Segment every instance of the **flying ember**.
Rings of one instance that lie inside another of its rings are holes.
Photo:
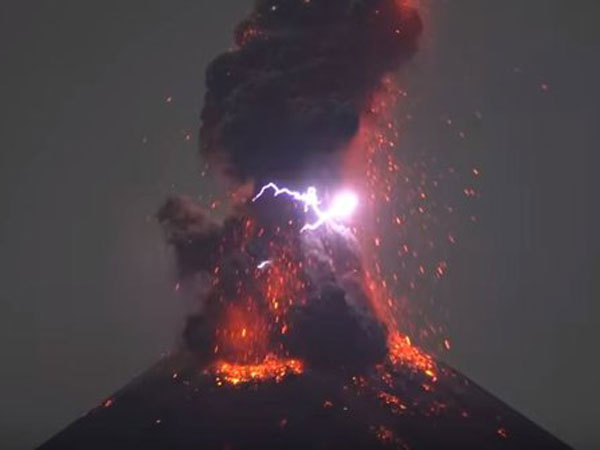
[[[326,224],[338,229],[343,226],[338,222],[344,220],[352,216],[359,203],[358,196],[354,193],[350,191],[342,191],[335,195],[328,208],[324,210],[320,207],[322,203],[319,198],[315,187],[311,186],[304,192],[293,191],[287,188],[279,188],[276,184],[271,182],[261,188],[258,194],[251,200],[255,202],[265,194],[267,190],[273,190],[275,198],[284,193],[293,200],[304,204],[304,212],[312,211],[317,219],[314,222],[305,224],[300,232],[309,231],[313,231]]]

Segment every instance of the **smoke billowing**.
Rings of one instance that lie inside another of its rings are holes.
[[[200,134],[201,152],[231,180],[259,182],[274,179],[315,179],[313,169],[319,167],[319,176],[335,180],[340,155],[358,130],[359,120],[385,74],[395,69],[414,52],[421,23],[416,11],[394,0],[258,0],[252,13],[235,29],[236,48],[216,58],[207,71],[207,91]],[[315,367],[360,369],[381,359],[386,353],[387,331],[371,307],[358,245],[351,233],[326,227],[302,234],[305,211],[287,199],[266,197],[255,203],[247,202],[221,224],[217,223],[199,206],[187,198],[171,198],[157,214],[175,251],[181,281],[197,295],[198,311],[189,317],[183,336],[185,345],[204,362],[219,359],[255,364],[269,354],[298,358]]]
[[[360,116],[384,74],[394,69],[414,52],[421,22],[414,10],[400,6],[398,0],[259,0],[252,14],[236,28],[237,49],[217,57],[207,70],[207,93],[202,114],[201,150],[204,154],[225,164],[229,173],[237,177],[257,179],[305,176],[306,169],[325,165],[329,176],[335,176],[335,156],[357,132]]]

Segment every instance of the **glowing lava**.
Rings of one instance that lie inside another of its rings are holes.
[[[357,195],[349,191],[339,192],[333,199],[328,209],[322,210],[320,206],[321,202],[318,197],[316,188],[311,186],[304,192],[293,191],[287,188],[280,188],[274,183],[269,183],[261,188],[260,192],[252,199],[253,203],[263,196],[268,189],[273,190],[275,197],[284,194],[296,201],[303,203],[305,212],[312,211],[318,219],[314,222],[305,224],[300,232],[309,231],[313,231],[325,224],[331,225],[333,227],[341,227],[338,221],[348,219],[357,208],[359,201]]]
[[[293,375],[301,375],[304,371],[304,365],[302,361],[294,359],[283,359],[278,357],[273,354],[268,354],[262,363],[258,364],[238,364],[221,361],[216,363],[214,367],[214,372],[216,376],[216,382],[219,387],[224,383],[236,385],[254,382],[260,382],[270,380],[274,380],[280,383],[286,376]]]
[[[389,351],[388,357],[393,364],[400,364],[408,367],[416,371],[424,374],[433,381],[437,381],[437,365],[431,356],[418,348],[413,346],[408,336],[404,336],[396,332],[391,334],[388,341]]]

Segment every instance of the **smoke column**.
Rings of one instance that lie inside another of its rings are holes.
[[[359,119],[379,85],[384,74],[395,69],[415,51],[422,23],[415,11],[395,0],[284,0],[275,2],[259,0],[250,16],[237,27],[235,37],[238,48],[215,59],[207,70],[207,93],[202,114],[201,150],[207,157],[224,163],[228,173],[243,179],[250,178],[261,182],[284,177],[307,177],[309,168],[324,166],[328,176],[336,175],[336,158],[358,131]]]
[[[235,29],[235,48],[217,57],[208,68],[206,78],[207,89],[200,133],[200,152],[228,181],[258,187],[274,180],[304,187],[315,182],[325,191],[339,182],[346,152],[359,131],[361,117],[369,109],[386,75],[395,70],[414,53],[422,22],[415,10],[398,0],[258,0],[249,16]],[[286,197],[265,195],[258,199],[239,202],[227,219],[219,223],[191,199],[180,197],[169,198],[157,215],[175,252],[181,281],[195,292],[199,309],[189,317],[183,335],[184,345],[204,363],[259,365],[271,366],[275,360],[287,361],[280,367],[296,369],[299,365],[358,371],[383,359],[389,350],[389,327],[374,308],[358,241],[350,229],[326,227],[304,232],[306,210]]]

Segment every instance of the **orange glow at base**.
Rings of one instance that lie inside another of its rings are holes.
[[[269,353],[261,364],[239,364],[220,361],[215,364],[214,369],[217,385],[220,386],[224,383],[235,385],[272,380],[280,383],[287,375],[301,375],[304,371],[304,362],[294,359],[283,359]]]
[[[437,367],[435,362],[432,357],[412,344],[409,338],[398,333],[392,333],[389,338],[388,342],[389,352],[389,359],[394,364],[401,364],[424,374],[434,381],[437,381]]]

